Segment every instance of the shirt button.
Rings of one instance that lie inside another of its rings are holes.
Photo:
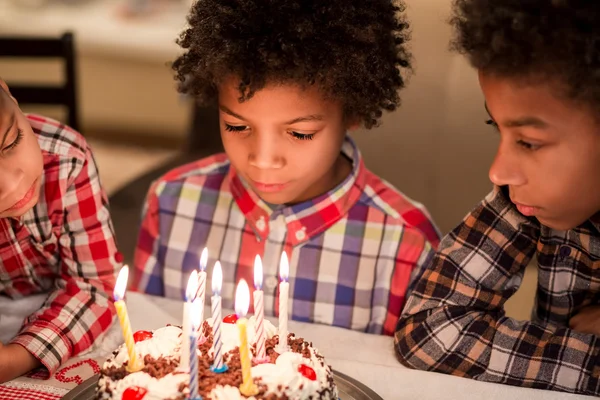
[[[266,228],[266,224],[264,216],[261,216],[257,222],[256,221],[256,226],[262,233]]]
[[[276,287],[278,283],[278,279],[274,276],[268,276],[265,281],[265,285],[268,290],[274,290]]]
[[[301,230],[296,231],[295,235],[297,240],[301,241],[305,239],[306,237],[306,235],[305,228],[299,229]]]
[[[561,257],[568,257],[571,253],[571,248],[567,246],[561,246],[559,253]]]

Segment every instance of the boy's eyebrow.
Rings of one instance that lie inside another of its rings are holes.
[[[0,144],[0,148],[3,148],[7,137],[9,133],[15,122],[15,115],[13,112],[9,121],[9,124],[6,130],[2,136],[2,140]]]
[[[296,118],[290,121],[285,122],[285,125],[290,125],[301,122],[316,121],[320,121],[324,120],[324,116],[317,114],[308,115]],[[219,105],[220,110],[238,119],[246,121],[247,119],[240,115],[234,112],[223,105]]]
[[[242,120],[246,120],[244,117],[232,111],[223,105],[219,104],[219,109],[224,112],[238,119]]]
[[[314,115],[309,115],[301,117],[299,117],[285,123],[286,125],[290,125],[301,122],[319,121],[323,121],[324,120],[324,116],[316,114],[312,114]]]
[[[548,124],[544,121],[539,118],[530,116],[527,116],[512,120],[503,121],[502,125],[511,128],[528,126],[535,127],[541,129],[547,128]],[[484,106],[490,118],[494,119],[487,106],[487,103],[484,102]]]

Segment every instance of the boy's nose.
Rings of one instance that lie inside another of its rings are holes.
[[[253,147],[249,155],[249,161],[251,165],[259,169],[276,169],[281,168],[284,164],[284,158],[282,157],[280,148],[275,138],[264,135],[256,135],[259,136],[255,139]]]
[[[507,186],[505,185],[517,186],[525,184],[526,180],[524,175],[521,170],[517,159],[511,156],[510,152],[505,150],[501,146],[498,150],[489,171],[489,178],[491,182],[498,186]]]

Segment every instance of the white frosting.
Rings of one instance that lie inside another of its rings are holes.
[[[285,394],[290,400],[301,400],[311,398],[319,398],[317,394],[320,389],[329,386],[328,378],[332,373],[328,365],[323,365],[317,356],[318,350],[310,348],[310,358],[306,358],[297,353],[287,352],[279,356],[275,364],[262,364],[252,367],[252,377],[261,379],[268,388],[267,392],[279,395]],[[189,374],[181,372],[169,374],[160,379],[156,379],[144,372],[138,372],[127,375],[124,379],[116,381],[104,376],[98,381],[102,399],[110,399],[121,400],[123,392],[130,386],[139,386],[149,390],[143,400],[170,399],[180,396],[179,388],[180,384],[189,382]],[[142,360],[147,354],[157,358],[162,357],[179,360],[182,340],[182,331],[179,327],[169,326],[154,331],[151,339],[136,343],[136,348]],[[223,353],[227,353],[240,345],[239,328],[234,324],[222,324]],[[237,387],[227,386],[217,386],[210,392],[209,399],[216,400],[251,400],[255,397],[247,398],[241,395]],[[127,349],[122,344],[116,356],[105,363],[103,367],[121,366],[128,361]],[[302,363],[315,370],[316,378],[315,382],[303,376],[298,369]],[[254,316],[248,320],[247,332],[249,347],[255,343]],[[267,338],[271,338],[278,333],[277,328],[265,319],[265,332]],[[337,400],[337,391],[330,398]],[[212,326],[212,318],[206,321]],[[104,390],[107,385],[111,394]],[[188,393],[187,387],[183,393]]]
[[[154,359],[164,355],[174,355],[181,345],[181,340],[180,335],[183,331],[179,328],[174,326],[168,326],[159,329],[153,332],[153,338],[150,340],[144,340],[135,344],[137,352],[142,358],[146,355],[151,355]],[[105,366],[121,366],[129,360],[127,349],[124,345],[119,348],[119,351],[112,361],[109,360]]]
[[[312,394],[316,393],[320,388],[327,385],[328,370],[322,367],[314,352],[311,352],[311,359],[304,358],[301,354],[290,352],[286,352],[277,358],[276,364],[263,364],[257,365],[252,368],[252,377],[261,377],[263,382],[268,386],[268,392],[280,394],[285,393],[289,398],[298,399],[308,398]],[[300,373],[298,369],[301,364],[306,364],[314,370],[317,376],[315,381],[307,378]],[[279,386],[283,390],[278,390]]]
[[[169,374],[160,379],[156,379],[143,372],[137,372],[127,375],[124,379],[117,381],[110,381],[110,385],[112,393],[112,397],[105,397],[115,399],[122,399],[123,392],[128,388],[132,386],[138,386],[149,390],[143,400],[166,399],[174,398],[180,395],[179,388],[180,384],[189,382],[189,374],[185,373],[175,374]],[[103,387],[107,380],[103,377],[98,384]]]
[[[240,346],[240,338],[238,326],[234,324],[225,324],[221,324],[223,345],[223,353],[226,353]],[[255,317],[248,318],[247,329],[248,344],[252,345],[256,343],[255,326]],[[267,338],[271,338],[278,333],[277,329],[269,320],[264,320],[265,333]],[[211,317],[207,321],[211,327],[214,325]]]

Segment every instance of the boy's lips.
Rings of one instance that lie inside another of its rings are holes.
[[[251,179],[252,185],[257,191],[265,193],[271,193],[278,192],[282,190],[287,186],[289,182],[281,183],[268,183],[258,182]]]
[[[515,202],[513,202],[520,213],[526,216],[532,216],[536,215],[537,207],[525,205]]]
[[[21,209],[29,203],[35,194],[37,178],[33,183],[29,189],[21,199],[14,204],[14,205],[4,211],[13,211]]]

